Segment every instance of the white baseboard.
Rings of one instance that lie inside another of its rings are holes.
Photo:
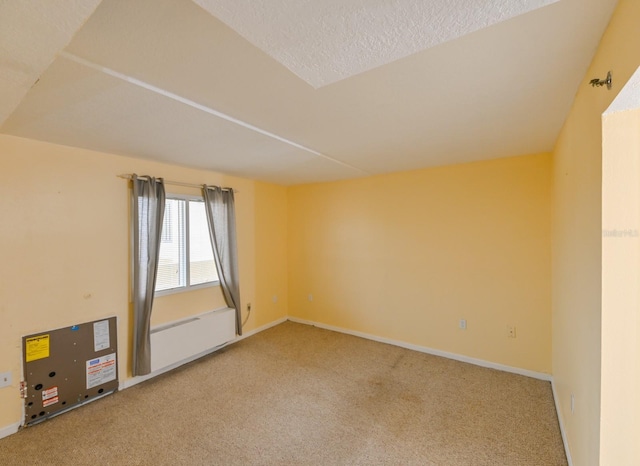
[[[566,433],[563,414],[561,410],[559,398],[556,388],[554,380],[552,378],[551,384],[558,420],[567,460],[569,466],[573,466],[572,460],[569,447],[568,440]]]
[[[194,355],[175,363],[146,375],[134,377],[121,382],[119,385],[120,390],[126,389],[162,374],[207,355],[215,352],[227,346],[249,337],[287,321],[287,317],[284,317],[269,323],[245,333],[241,336],[236,336],[236,338],[224,344],[219,346]]]
[[[283,317],[246,333],[225,344],[189,358],[145,376],[135,377],[121,382],[119,389],[126,389],[199,358],[280,324],[288,320],[297,323],[310,325],[325,329],[355,336],[412,350],[443,357],[480,366],[517,374],[551,382],[554,399],[564,446],[569,466],[572,466],[572,462],[556,389],[551,375],[500,364],[421,346],[342,328],[293,317]],[[16,423],[0,428],[0,439],[16,433],[19,429],[21,422]]]
[[[448,352],[381,337],[374,335],[333,326],[321,323],[305,320],[290,316],[288,320],[292,322],[303,324],[351,335],[408,349],[416,351],[443,357],[484,367],[512,373],[550,382],[565,452],[569,466],[573,466],[563,419],[562,413],[560,409],[559,400],[552,375],[528,370],[492,362]]]
[[[241,336],[237,336],[231,343],[237,342],[261,332],[285,322],[290,319],[287,317],[283,317],[281,318],[269,323],[245,333]]]
[[[17,432],[19,432],[18,431],[21,425],[20,421],[13,424],[0,428],[0,439],[7,437]]]
[[[400,347],[416,351],[446,358],[472,364],[479,366],[512,373],[550,382],[552,378],[551,374],[542,373],[479,359],[426,347],[412,344],[400,341],[352,330],[297,318],[291,316],[287,319],[293,322],[314,326],[325,329],[355,336]]]

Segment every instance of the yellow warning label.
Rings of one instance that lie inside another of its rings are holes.
[[[26,348],[25,352],[26,358],[26,362],[29,362],[49,357],[50,341],[50,336],[47,334],[29,338],[26,339]]]

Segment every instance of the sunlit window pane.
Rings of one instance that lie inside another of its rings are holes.
[[[185,252],[185,201],[176,199],[168,199],[166,200],[158,268],[156,287],[156,291],[160,291],[185,286],[186,280],[186,274],[185,265],[186,261]]]
[[[155,291],[162,291],[182,289],[187,290],[191,286],[199,285],[219,281],[215,267],[204,203],[203,201],[172,198],[166,198],[157,278]]]

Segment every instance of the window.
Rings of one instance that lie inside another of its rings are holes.
[[[206,286],[218,281],[210,238],[204,203],[201,199],[167,198],[165,208],[157,278],[155,292],[165,292],[184,291],[194,287]]]

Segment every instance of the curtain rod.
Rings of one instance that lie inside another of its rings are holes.
[[[182,182],[165,180],[164,181],[165,184],[185,187],[202,188],[206,185],[203,184],[199,184]],[[117,175],[118,177],[129,180],[132,180],[133,176],[132,174],[120,174],[122,175]],[[227,191],[233,190],[233,192],[237,194],[239,191],[232,188],[222,188],[222,190]],[[149,176],[138,176],[139,179],[149,179]]]

